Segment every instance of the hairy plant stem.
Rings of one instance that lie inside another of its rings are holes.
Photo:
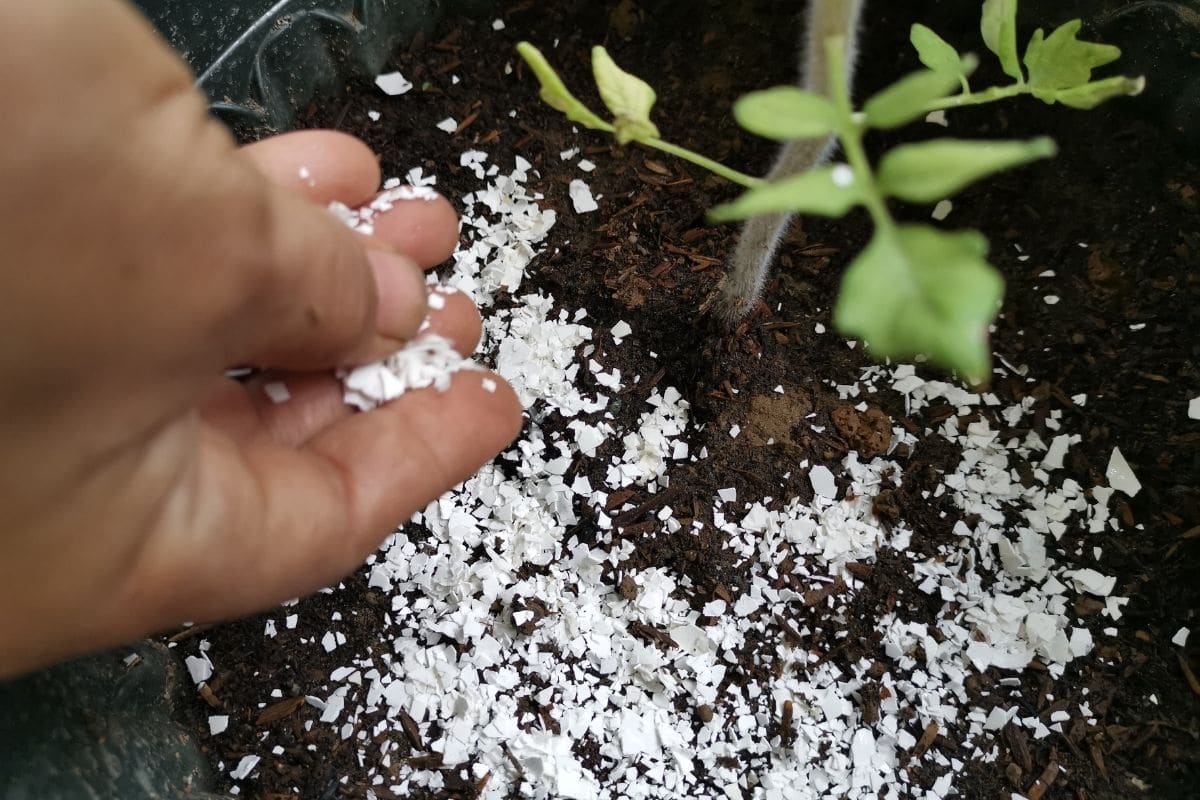
[[[656,138],[640,138],[635,141],[648,147],[654,148],[685,160],[711,172],[730,181],[750,189],[763,185],[765,181],[730,168],[718,162],[687,149]]]

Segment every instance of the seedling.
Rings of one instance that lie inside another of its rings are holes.
[[[605,120],[572,95],[541,53],[526,41],[517,48],[540,82],[542,99],[582,126],[612,133],[620,144],[636,143],[675,155],[749,189],[734,201],[712,208],[708,217],[718,223],[767,213],[794,212],[840,217],[859,205],[866,209],[876,229],[871,240],[846,269],[833,318],[842,335],[862,339],[875,357],[901,359],[920,355],[978,385],[991,375],[988,330],[998,312],[1003,292],[1003,278],[985,259],[988,243],[978,231],[945,232],[931,226],[898,223],[888,210],[888,199],[927,204],[947,198],[986,175],[1055,155],[1055,143],[1044,137],[1023,141],[970,141],[947,138],[899,146],[882,155],[876,168],[868,160],[862,140],[869,129],[894,129],[935,111],[985,103],[1027,94],[1049,103],[1087,110],[1109,99],[1141,92],[1145,80],[1119,76],[1092,81],[1092,70],[1120,58],[1119,48],[1077,40],[1080,20],[1068,21],[1048,35],[1038,28],[1019,60],[1016,36],[1017,0],[984,0],[981,21],[982,39],[1013,83],[977,91],[968,83],[978,59],[962,54],[929,28],[914,24],[909,37],[924,67],[870,97],[858,111],[851,102],[845,67],[844,38],[832,37],[824,44],[834,91],[827,97],[786,85],[744,95],[734,105],[735,119],[747,131],[777,141],[836,136],[846,161],[769,183],[662,140],[650,116],[657,95],[645,81],[618,68],[602,46],[593,48],[592,65],[598,92],[613,119]]]

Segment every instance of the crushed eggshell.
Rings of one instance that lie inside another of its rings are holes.
[[[809,475],[809,479],[814,492],[817,496],[829,499],[835,499],[837,494],[837,488],[835,479],[831,471],[826,467],[822,465],[817,465],[810,470]]]
[[[942,126],[943,127],[948,127],[949,123],[944,109],[938,109],[927,114],[925,118],[925,122]]]
[[[1122,492],[1131,497],[1136,496],[1141,489],[1141,485],[1118,447],[1114,447],[1106,471],[1106,478],[1111,488]]]
[[[1064,572],[1065,576],[1072,580],[1079,591],[1102,597],[1109,596],[1115,587],[1116,579],[1110,576],[1106,576],[1093,569],[1085,568]]]
[[[270,381],[263,384],[263,391],[273,403],[279,404],[289,401],[291,396],[287,386],[283,381]]]
[[[598,209],[598,205],[593,196],[587,183],[580,179],[575,179],[570,182],[568,190],[572,203],[574,209],[576,213],[588,213]]]
[[[230,777],[234,780],[242,780],[249,776],[257,766],[262,757],[255,755],[247,755],[242,757],[234,769],[230,771]]]
[[[344,390],[343,402],[365,412],[393,400],[412,390],[433,387],[441,391],[449,389],[452,374],[462,370],[479,370],[480,366],[458,353],[449,339],[435,334],[428,334],[407,343],[404,347],[383,360],[351,369],[342,375]]]
[[[401,95],[406,93],[412,89],[414,85],[409,81],[398,71],[391,72],[378,75],[375,79],[375,83],[385,94],[393,96]]]

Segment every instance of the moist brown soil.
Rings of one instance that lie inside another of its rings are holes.
[[[473,175],[457,166],[460,151],[478,147],[503,164],[522,154],[542,176],[530,182],[559,213],[554,250],[539,257],[526,287],[550,291],[562,308],[586,308],[596,328],[629,321],[634,342],[604,353],[604,364],[653,378],[636,386],[675,385],[690,399],[697,422],[712,422],[690,443],[711,453],[704,466],[675,468],[670,504],[704,519],[716,488],[736,486],[739,497],[811,497],[808,480],[784,477],[801,458],[833,464],[850,450],[877,454],[892,421],[921,432],[936,408],[920,424],[906,418],[901,396],[883,390],[862,415],[837,397],[831,383],[853,383],[867,359],[831,333],[815,334],[815,323],[827,326],[840,272],[870,234],[866,218],[805,219],[791,230],[761,307],[729,333],[697,312],[715,288],[736,230],[705,225],[704,210],[736,193],[727,183],[649,150],[618,148],[599,135],[578,133],[539,101],[511,46],[522,37],[550,50],[567,83],[595,108],[587,63],[591,44],[604,43],[620,65],[656,85],[662,135],[752,173],[765,172],[773,149],[736,129],[729,112],[733,99],[749,90],[792,81],[800,20],[792,1],[522,2],[501,11],[508,28],[496,33],[490,20],[445,19],[437,31],[395,54],[394,62],[419,88],[401,98],[384,98],[369,82],[349,87],[345,99],[311,110],[308,125],[338,127],[362,136],[380,155],[385,176],[423,164],[451,200],[477,187]],[[957,197],[948,224],[982,229],[1009,284],[995,349],[1037,379],[998,378],[991,388],[1006,405],[1030,394],[1037,400],[1037,433],[1054,408],[1084,441],[1071,449],[1065,472],[1086,487],[1102,485],[1109,454],[1118,444],[1144,486],[1136,498],[1113,498],[1124,529],[1097,537],[1067,534],[1056,557],[1067,563],[1082,544],[1104,546],[1098,569],[1117,578],[1116,594],[1132,598],[1114,636],[1104,636],[1098,607],[1083,599],[1075,608],[1096,635],[1097,651],[1073,662],[1059,681],[1034,667],[1023,672],[1025,713],[1045,714],[1087,698],[1099,722],[1073,721],[1039,742],[1010,725],[994,765],[970,765],[955,786],[965,798],[1004,798],[1030,790],[1050,765],[1064,767],[1043,798],[1195,797],[1200,781],[1200,637],[1194,633],[1185,652],[1169,643],[1179,626],[1200,627],[1200,422],[1187,419],[1187,399],[1200,394],[1200,173],[1195,159],[1136,102],[1117,102],[1086,113],[1024,99],[953,114],[952,133],[968,137],[1054,136],[1061,148],[1058,158],[986,180]],[[212,758],[230,767],[247,752],[265,756],[255,778],[241,782],[243,797],[362,798],[369,785],[355,746],[315,720],[318,713],[295,698],[322,694],[330,670],[376,643],[388,602],[356,574],[338,590],[299,602],[300,626],[265,640],[262,616],[205,630],[218,673],[195,707],[198,729],[208,713],[232,713],[231,730],[205,741]],[[923,21],[952,41],[978,48],[977,3],[876,3],[864,33],[863,56],[857,89],[860,98],[917,65],[906,43],[909,23]],[[628,493],[641,506],[623,521],[639,546],[626,568],[656,566],[686,574],[702,592],[737,596],[745,578],[718,538],[658,535],[653,516],[663,497]],[[904,471],[903,487],[876,502],[880,520],[906,519],[914,530],[912,547],[932,552],[959,516],[949,502],[921,498],[959,458],[950,442],[933,435],[894,457]],[[851,599],[850,637],[812,645],[845,664],[877,656],[871,619],[899,603],[913,619],[934,618],[938,608],[921,606],[903,555],[884,551],[860,569],[866,588]],[[558,153],[576,145],[599,166],[586,178],[603,205],[600,214],[571,213],[566,185],[582,173]],[[1022,19],[1056,24],[1075,14],[1091,21],[1120,2],[1078,2],[1022,5]],[[778,642],[751,640],[734,684],[760,680]],[[939,135],[942,129],[919,125],[870,143],[876,153],[901,138]],[[986,710],[991,671],[969,681],[972,702]],[[326,630],[341,630],[350,643],[329,655],[317,643]],[[443,797],[473,798],[475,790],[448,775]],[[924,743],[953,756],[956,743],[948,732]],[[452,137],[434,127],[447,115],[464,122]],[[415,741],[398,753],[431,764]],[[1001,79],[985,58],[978,84]],[[617,411],[627,425],[637,420],[638,402]],[[814,411],[821,434],[796,423]],[[902,208],[899,215],[925,219],[928,208]],[[736,422],[745,433],[733,440],[726,431]]]

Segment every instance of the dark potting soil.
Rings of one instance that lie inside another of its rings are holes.
[[[421,162],[451,200],[477,187],[457,156],[471,147],[526,157],[541,175],[535,186],[559,212],[555,250],[539,257],[525,287],[550,291],[564,308],[585,308],[598,329],[625,319],[637,333],[639,346],[607,350],[604,362],[681,389],[704,428],[691,445],[709,449],[706,462],[673,468],[671,506],[705,516],[717,488],[736,486],[739,497],[812,497],[805,474],[783,479],[802,458],[832,464],[852,450],[871,455],[895,422],[917,432],[898,393],[881,391],[862,414],[830,387],[854,382],[868,359],[832,333],[814,333],[817,322],[831,329],[830,311],[842,269],[871,232],[861,213],[840,220],[806,219],[792,227],[762,305],[731,333],[697,313],[718,282],[737,230],[705,225],[705,210],[737,193],[729,184],[650,150],[617,147],[600,135],[581,134],[536,99],[536,86],[511,48],[522,37],[550,50],[568,85],[596,109],[588,61],[591,45],[604,43],[621,66],[655,85],[662,136],[752,173],[766,172],[773,149],[734,126],[729,105],[743,92],[793,80],[800,19],[792,1],[520,2],[500,12],[508,27],[495,32],[490,20],[447,19],[437,33],[397,52],[393,62],[418,88],[401,98],[385,98],[368,82],[350,87],[345,100],[310,111],[308,125],[339,127],[364,138],[380,154],[384,175],[400,175]],[[1000,757],[992,764],[970,763],[954,784],[962,797],[1109,800],[1139,796],[1184,799],[1200,791],[1200,634],[1183,650],[1169,641],[1179,627],[1200,627],[1200,422],[1188,418],[1188,399],[1200,394],[1200,170],[1195,159],[1138,104],[1122,100],[1084,113],[1024,99],[953,113],[951,134],[969,138],[1054,136],[1059,157],[985,180],[956,197],[949,225],[983,230],[1008,284],[994,348],[1013,364],[1026,364],[1033,383],[1010,372],[991,386],[1005,404],[1035,397],[1037,433],[1049,442],[1051,410],[1058,409],[1083,439],[1069,453],[1065,471],[1085,488],[1104,485],[1109,454],[1118,444],[1144,487],[1137,497],[1112,499],[1124,530],[1086,543],[1104,545],[1097,569],[1117,578],[1115,594],[1132,598],[1118,624],[1099,618],[1103,604],[1082,597],[1073,609],[1096,634],[1097,647],[1054,680],[1044,668],[1022,672],[1024,713],[1045,715],[1087,697],[1097,723],[1074,719],[1040,741],[1011,726],[999,739]],[[334,592],[299,601],[299,625],[265,640],[260,617],[203,630],[218,670],[196,703],[196,721],[212,759],[230,768],[246,753],[264,756],[254,778],[239,783],[244,797],[362,798],[370,787],[355,744],[322,723],[303,697],[322,694],[342,656],[300,641],[321,640],[337,610],[348,646],[363,652],[375,642],[389,603],[359,573]],[[978,50],[977,3],[924,1],[874,5],[865,29],[857,95],[864,96],[917,65],[906,39],[911,22],[925,22],[953,42]],[[704,595],[737,597],[746,580],[737,561],[716,536],[658,535],[653,514],[665,499],[629,491],[638,509],[623,520],[638,545],[626,569],[658,567],[686,575]],[[853,597],[846,638],[811,644],[837,663],[882,657],[871,623],[881,609],[902,608],[915,620],[935,615],[901,555],[885,551],[857,570],[866,587]],[[922,498],[959,459],[951,443],[935,435],[893,458],[904,467],[904,486],[876,502],[881,522],[903,518],[914,530],[912,547],[932,551],[961,515],[950,504]],[[567,184],[581,173],[558,153],[577,145],[598,167],[585,178],[606,200],[600,214],[571,214]],[[1096,21],[1126,2],[1023,4],[1021,19],[1055,25],[1073,15]],[[759,681],[778,642],[750,639],[734,683]],[[942,135],[942,128],[919,125],[870,142],[875,153],[905,138]],[[974,706],[987,710],[994,668],[967,681]],[[410,735],[392,758],[437,765]],[[476,796],[477,788],[448,773],[443,798]],[[232,714],[231,728],[220,736],[207,737],[208,714]],[[922,744],[953,755],[957,743],[945,732]],[[434,126],[448,115],[462,122],[452,137]],[[985,58],[976,84],[1001,79]],[[613,413],[635,420],[641,409],[629,402]],[[899,208],[901,217],[924,219],[928,208]],[[1059,549],[1069,554],[1082,544],[1069,532]]]

